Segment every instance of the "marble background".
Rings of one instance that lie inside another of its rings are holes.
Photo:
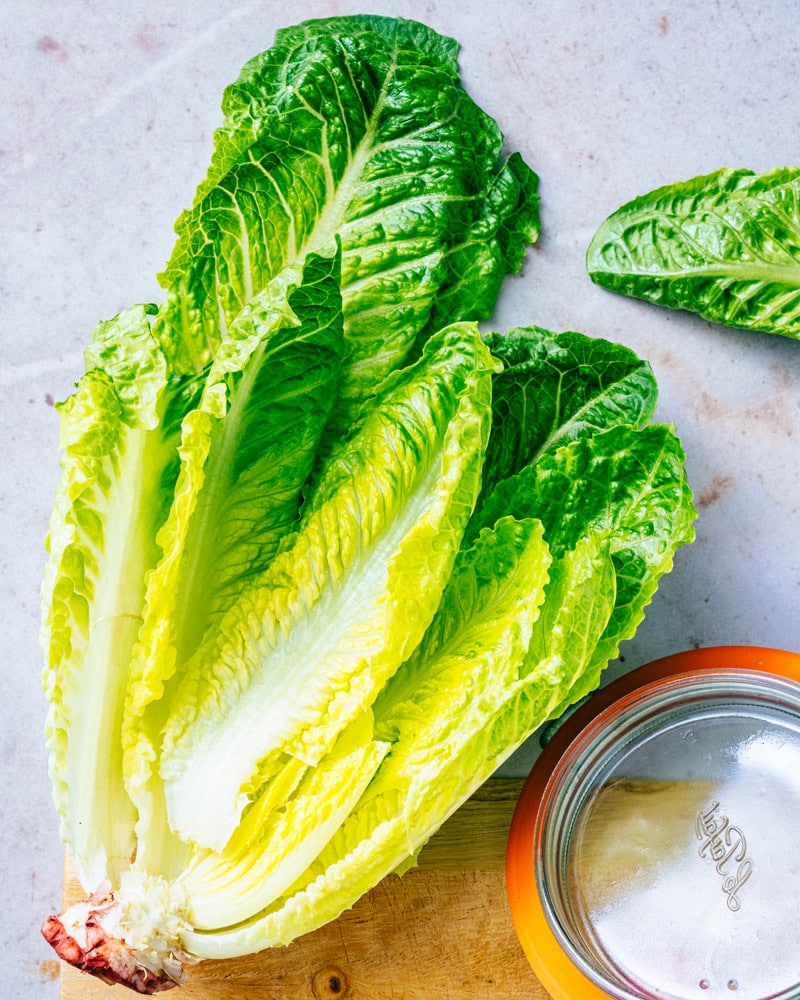
[[[206,171],[223,88],[251,56],[270,45],[275,28],[311,17],[366,11],[416,18],[460,40],[464,84],[541,176],[543,235],[518,276],[508,281],[492,327],[534,323],[556,330],[575,329],[624,342],[652,361],[662,391],[658,418],[675,423],[684,443],[700,515],[696,543],[682,551],[615,672],[690,646],[741,643],[800,649],[800,540],[798,436],[800,429],[800,343],[727,329],[610,294],[590,284],[582,265],[586,245],[597,224],[624,201],[659,185],[730,165],[758,170],[800,162],[800,8],[795,0],[492,0],[376,0],[363,6],[332,0],[293,2],[141,0],[4,0],[0,5],[0,70],[3,125],[0,131],[0,309],[0,607],[3,611],[0,850],[0,994],[7,1000],[55,1000],[59,968],[38,933],[40,921],[58,905],[62,857],[49,791],[42,734],[45,706],[39,684],[38,595],[44,561],[43,542],[57,476],[58,429],[53,403],[69,394],[82,369],[82,351],[96,322],[135,302],[160,299],[155,276],[171,252],[173,222]],[[534,751],[516,754],[506,773],[525,774]]]

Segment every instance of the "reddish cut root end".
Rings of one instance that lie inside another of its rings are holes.
[[[116,904],[113,895],[101,901],[92,898],[83,906],[89,909],[80,929],[85,936],[85,944],[81,944],[65,926],[65,918],[69,912],[48,917],[42,925],[42,934],[61,959],[80,970],[90,974],[111,985],[124,985],[140,994],[149,995],[168,990],[180,984],[163,973],[159,974],[141,965],[137,960],[135,953],[123,940],[108,934],[102,925],[102,917]]]

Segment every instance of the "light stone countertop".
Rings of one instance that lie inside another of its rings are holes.
[[[82,352],[96,323],[133,303],[161,299],[155,277],[171,251],[175,219],[206,172],[222,91],[248,59],[271,44],[275,28],[311,17],[366,11],[417,18],[460,41],[464,85],[541,177],[543,235],[518,276],[506,282],[493,328],[534,323],[554,330],[571,329],[624,342],[652,362],[661,390],[658,418],[677,425],[699,509],[696,543],[681,552],[615,672],[691,646],[738,642],[800,650],[800,462],[800,343],[727,329],[611,294],[592,285],[583,268],[584,249],[598,223],[622,202],[662,184],[729,166],[758,170],[800,163],[800,12],[794,0],[584,0],[400,0],[359,5],[331,0],[298,3],[52,0],[7,0],[0,11],[4,124],[0,144],[2,332],[0,339],[2,462],[0,477],[0,581],[7,639],[3,658],[0,995],[5,1000],[53,1000],[58,994],[57,967],[37,928],[58,903],[62,854],[45,768],[37,599],[44,562],[43,541],[57,476],[58,428],[52,401],[65,398],[82,371]],[[533,752],[520,752],[505,773],[526,773]]]

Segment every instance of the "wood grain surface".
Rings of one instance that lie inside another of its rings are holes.
[[[187,983],[167,996],[183,1000],[397,1000],[548,1000],[548,995],[530,969],[515,934],[505,893],[504,870],[506,841],[511,817],[522,783],[515,779],[492,779],[455,813],[421,852],[418,866],[401,877],[390,875],[337,920],[283,948],[224,962],[204,962],[190,970]],[[110,987],[63,964],[61,983],[61,1000],[123,1000],[128,993],[123,987]],[[67,905],[83,895],[68,862],[65,873],[64,900]]]

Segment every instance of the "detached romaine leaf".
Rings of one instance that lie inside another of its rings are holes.
[[[495,122],[475,105],[459,83],[456,43],[415,22],[374,16],[358,16],[312,21],[277,32],[274,47],[249,62],[223,96],[224,123],[216,134],[212,164],[191,208],[177,221],[178,242],[161,280],[169,295],[158,321],[164,326],[163,338],[171,336],[201,355],[213,354],[235,316],[279,271],[341,237],[346,350],[334,427],[346,430],[358,405],[387,373],[404,362],[421,330],[427,335],[454,321],[485,319],[493,309],[503,276],[519,269],[525,246],[538,235],[537,178],[517,154],[501,161],[502,136]]]
[[[725,169],[684,182],[662,187],[621,207],[602,223],[589,245],[586,263],[591,280],[611,290],[673,308],[686,309],[716,323],[800,338],[800,168],[790,167],[756,175],[752,171]]]
[[[328,464],[298,531],[259,580],[248,586],[190,661],[164,729],[160,767],[170,825],[182,838],[218,851],[226,846],[251,798],[277,773],[288,755],[316,767],[330,751],[340,733],[373,702],[389,678],[417,644],[435,612],[477,495],[490,415],[491,372],[495,364],[482,342],[476,324],[457,324],[432,337],[418,363],[393,375],[355,434]]]

